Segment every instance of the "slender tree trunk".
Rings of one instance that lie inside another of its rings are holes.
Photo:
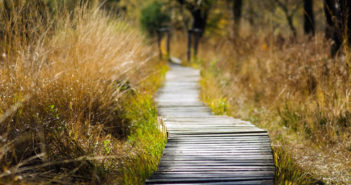
[[[295,39],[297,35],[297,31],[293,23],[293,18],[295,13],[297,9],[294,10],[290,12],[289,9],[286,4],[283,3],[279,0],[275,0],[275,1],[279,7],[283,10],[284,13],[289,27],[293,34],[293,35]]]
[[[191,59],[191,51],[192,41],[192,37],[191,30],[188,30],[187,35],[187,61],[189,62]]]
[[[257,16],[254,11],[253,8],[253,2],[249,2],[247,3],[248,5],[248,21],[250,24],[250,26],[255,26],[255,20]]]
[[[334,57],[337,53],[343,44],[343,42],[345,43],[347,47],[351,47],[351,2],[348,0],[335,0],[334,3],[338,5],[336,6],[335,7],[335,14],[332,18],[333,26],[333,33],[332,40],[333,38],[333,43],[331,47],[331,55]]]
[[[243,6],[242,0],[233,0],[233,6],[232,10],[233,12],[233,17],[234,21],[233,30],[234,36],[238,36],[239,34],[241,20],[242,12],[242,4]]]
[[[202,3],[196,5],[188,2],[184,0],[177,0],[179,4],[183,7],[184,6],[188,9],[191,14],[193,19],[192,30],[188,29],[187,25],[185,25],[186,31],[187,29],[188,41],[188,49],[187,53],[188,59],[189,61],[191,57],[191,55],[192,37],[194,33],[194,32],[198,32],[198,36],[195,38],[193,47],[197,50],[199,42],[205,31],[206,26],[207,22],[208,16],[212,2],[211,0],[207,0],[199,1]]]
[[[315,33],[315,22],[313,8],[313,0],[305,0],[303,1],[304,5],[304,30],[305,34],[309,35],[310,34],[314,35]]]
[[[200,37],[204,36],[203,35],[204,29],[205,31],[208,15],[208,10],[196,9],[193,12],[192,10],[193,24],[192,29],[195,30],[201,30]]]
[[[336,10],[335,5],[335,0],[324,0],[324,11],[326,19],[325,37],[328,39],[332,39],[333,38],[333,34],[335,27],[335,22],[334,22]]]
[[[346,22],[347,28],[347,39],[349,47],[351,44],[351,1],[349,0],[348,0],[346,4],[347,8],[347,14],[346,18],[347,24]]]
[[[286,17],[289,27],[293,34],[294,38],[298,37],[297,36],[297,31],[293,23],[293,15],[290,15],[286,14]]]
[[[342,35],[347,44],[350,45],[351,43],[351,4],[350,0],[340,0],[340,4],[341,18],[340,17],[342,24]]]
[[[335,13],[333,17],[333,33],[332,37],[333,43],[331,47],[331,53],[332,57],[335,57],[342,45],[343,41],[343,35],[344,29],[343,22],[343,18],[342,11],[343,13],[342,7],[339,6],[343,4],[344,4],[343,0],[335,0],[334,3],[335,9]]]
[[[194,44],[193,42],[194,53],[195,57],[197,54],[198,46],[202,37],[206,27],[209,10],[210,9],[195,9],[192,13],[193,21],[192,32],[194,36]],[[190,36],[191,38],[191,35]]]

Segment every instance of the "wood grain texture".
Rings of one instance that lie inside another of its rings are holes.
[[[269,136],[265,130],[258,128],[249,122],[226,116],[217,116],[212,113],[210,109],[199,100],[199,94],[200,88],[198,84],[200,77],[200,72],[194,69],[171,64],[171,69],[166,76],[166,83],[159,91],[155,99],[158,106],[158,113],[162,118],[168,131],[168,140],[160,162],[158,171],[146,181],[146,184],[168,184],[189,185],[202,184],[225,185],[270,185],[274,184],[274,174],[275,170]]]

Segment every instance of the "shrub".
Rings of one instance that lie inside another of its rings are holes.
[[[170,19],[169,15],[165,13],[162,9],[162,4],[159,2],[154,2],[142,9],[141,14],[141,20],[140,20],[143,31],[144,31],[150,36],[154,36],[157,31],[160,27],[166,26],[166,25],[170,20]]]

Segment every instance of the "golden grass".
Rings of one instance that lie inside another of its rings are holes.
[[[349,97],[351,88],[349,81],[350,64],[348,58],[342,57],[330,59],[329,54],[329,42],[324,39],[321,34],[312,39],[300,38],[296,41],[290,41],[281,37],[253,35],[246,38],[238,39],[232,42],[223,40],[215,42],[211,40],[202,45],[200,56],[202,60],[196,61],[202,64],[204,77],[203,99],[220,111],[230,115],[247,119],[268,130],[273,142],[273,146],[284,153],[288,153],[304,172],[329,183],[347,184],[351,182],[350,175],[351,140],[350,113],[351,109]],[[301,184],[297,179],[286,177],[282,182]],[[215,79],[209,85],[209,79]],[[292,171],[297,168],[290,167]]]
[[[159,83],[156,79],[160,77],[160,68],[164,71],[164,67],[155,60],[152,46],[148,46],[142,35],[120,18],[114,18],[101,11],[89,9],[83,6],[78,7],[72,12],[64,11],[52,17],[48,14],[43,15],[37,7],[32,8],[29,2],[19,11],[12,11],[9,19],[4,18],[2,24],[7,25],[1,30],[2,36],[0,66],[0,184],[24,182],[50,182],[63,184],[85,182],[96,183],[111,182],[113,178],[121,174],[124,159],[128,160],[131,155],[138,155],[141,150],[156,145],[164,139],[158,135],[155,119],[156,115],[150,107],[150,103],[134,111],[149,110],[139,116],[150,114],[149,129],[143,132],[148,133],[153,140],[150,145],[133,149],[135,144],[127,143],[128,136],[133,135],[145,122],[135,121],[129,115],[128,106],[137,105],[127,103],[143,92],[154,93],[144,89],[155,89]],[[152,83],[145,87],[145,81],[149,80],[150,75],[155,76]],[[145,160],[151,161],[160,154],[150,157],[145,154]],[[154,153],[162,149],[162,147],[155,149]],[[152,101],[150,96],[146,101]]]

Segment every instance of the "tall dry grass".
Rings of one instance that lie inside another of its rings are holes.
[[[274,108],[282,119],[282,123],[287,127],[305,134],[306,137],[314,140],[321,144],[335,144],[341,141],[348,141],[348,137],[350,126],[348,123],[351,109],[349,99],[349,92],[351,88],[349,81],[349,65],[347,60],[343,57],[333,60],[329,56],[329,43],[324,39],[322,35],[318,35],[312,41],[306,41],[306,38],[296,41],[279,41],[274,38],[250,38],[240,41],[236,45],[229,42],[223,42],[215,47],[221,55],[211,56],[206,56],[203,58],[212,58],[211,62],[206,64],[215,71],[225,70],[224,78],[222,82],[223,87],[229,87],[231,93],[238,94],[245,94],[235,98],[230,98],[231,104],[240,106],[245,102],[249,101],[259,106],[266,106]]]
[[[64,184],[73,182],[86,181],[100,183],[107,177],[106,170],[113,169],[118,165],[116,161],[108,161],[109,158],[120,158],[125,154],[121,144],[133,129],[133,124],[125,115],[123,104],[125,97],[138,91],[138,84],[154,71],[152,47],[148,46],[142,35],[120,18],[115,18],[97,9],[90,9],[85,6],[77,6],[72,12],[64,11],[58,13],[53,16],[49,14],[47,9],[42,9],[35,3],[27,3],[7,14],[3,8],[1,22],[4,26],[1,31],[0,86],[0,164],[1,168],[0,177],[0,183],[15,183],[21,180],[26,180],[36,182],[44,181]]]
[[[329,55],[330,42],[324,39],[323,35],[318,35],[313,38],[300,38],[293,40],[271,34],[260,35],[259,33],[245,38],[230,40],[210,40],[202,45],[200,56],[205,76],[215,79],[215,87],[221,89],[204,90],[204,97],[209,96],[225,101],[227,113],[250,120],[269,130],[274,144],[284,148],[285,152],[292,154],[308,173],[314,173],[315,177],[322,178],[328,182],[349,183],[351,180],[348,175],[351,164],[349,160],[344,160],[351,157],[351,121],[350,93],[351,89],[350,78],[350,66],[348,54],[332,59]],[[217,94],[222,94],[219,98]]]

